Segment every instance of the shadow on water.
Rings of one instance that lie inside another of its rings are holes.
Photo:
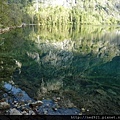
[[[85,114],[120,114],[119,106],[120,108],[120,66],[119,62],[120,56],[120,37],[119,28],[113,28],[104,26],[100,27],[96,26],[81,26],[74,28],[69,26],[65,26],[60,28],[55,27],[43,26],[39,27],[35,26],[19,29],[13,30],[8,33],[2,34],[0,44],[0,80],[8,82],[12,80],[15,85],[26,91],[31,98],[41,99],[46,98],[46,99],[55,97],[60,96],[62,100],[60,104],[65,107],[72,107],[85,108]]]

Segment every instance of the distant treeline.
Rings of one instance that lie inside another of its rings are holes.
[[[115,11],[114,6],[111,1],[113,0],[110,0],[106,5],[106,6],[101,2],[100,1],[102,0],[95,0],[97,1],[92,0],[88,0],[82,1],[83,0],[78,0],[76,5],[69,8],[62,6],[46,6],[39,1],[37,0],[4,0],[0,0],[0,28],[3,28],[9,26],[17,26],[21,24],[22,23],[30,24],[49,25],[60,25],[73,24],[71,25],[80,24],[92,24],[96,25],[107,24],[119,24],[120,22],[118,11]]]

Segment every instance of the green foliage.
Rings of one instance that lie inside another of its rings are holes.
[[[8,24],[9,22],[9,17],[8,19],[9,12],[9,8],[7,4],[6,0],[4,1],[0,0],[0,23],[2,26],[3,28],[3,26]]]
[[[37,13],[36,10],[36,3],[33,2],[33,3],[28,6],[26,6],[26,10],[29,15],[30,17],[31,15],[31,23],[43,25],[55,25],[72,24],[72,25],[79,24],[92,24],[96,25],[107,24],[117,24],[119,20],[112,15],[114,13],[112,13],[110,5],[112,4],[110,0],[108,3],[108,7],[107,4],[98,0],[95,1],[91,0],[86,0],[84,1],[78,1],[76,6],[70,7],[72,8],[67,8],[63,6],[44,6],[44,5],[39,3],[39,8]],[[113,7],[112,9],[114,9]]]
[[[82,24],[92,24],[96,25],[107,24],[119,24],[120,22],[120,17],[118,9],[115,6],[113,1],[111,0],[107,1],[95,0],[78,0],[75,6],[67,7],[63,6],[59,6],[47,5],[52,3],[50,1],[47,3],[34,0],[4,0],[0,0],[0,27],[14,26],[18,26],[22,23],[32,24],[47,25],[51,25],[55,26],[55,25],[59,26],[61,25],[72,24],[73,26],[77,24],[77,25]]]
[[[3,28],[10,26],[9,27],[22,25],[20,24],[25,21],[26,22],[27,20],[25,19],[29,19],[29,15],[27,15],[25,9],[24,11],[24,6],[26,2],[27,4],[27,0],[24,0],[24,2],[21,0],[16,0],[18,1],[14,0],[0,0],[0,27],[4,27]]]

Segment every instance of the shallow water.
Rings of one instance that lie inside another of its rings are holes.
[[[3,86],[2,81],[7,81],[5,82],[13,81],[16,86],[26,92],[31,98],[42,99],[52,99],[55,97],[60,97],[62,101],[61,100],[60,106],[67,108],[72,108],[76,107],[79,109],[85,108],[85,114],[120,114],[120,109],[119,111],[120,103],[120,40],[120,28],[116,26],[117,27],[105,26],[78,26],[74,28],[70,26],[58,27],[42,26],[40,27],[34,26],[13,30],[0,36],[0,75],[1,87]],[[9,85],[4,86],[9,89]]]

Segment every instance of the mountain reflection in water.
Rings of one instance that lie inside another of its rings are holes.
[[[2,81],[8,81],[12,79],[16,85],[18,85],[22,90],[26,91],[31,98],[41,99],[46,98],[53,98],[59,96],[61,97],[61,104],[65,107],[73,107],[90,109],[88,113],[87,110],[85,114],[120,114],[120,109],[119,111],[120,103],[120,54],[120,33],[119,35],[120,28],[116,26],[117,27],[103,26],[80,26],[73,29],[71,26],[59,27],[61,28],[44,26],[39,27],[35,26],[23,28],[21,29],[17,29],[1,35],[0,38],[2,43],[0,47],[0,74],[1,72],[0,79]],[[22,66],[18,66],[15,61],[21,65]]]

